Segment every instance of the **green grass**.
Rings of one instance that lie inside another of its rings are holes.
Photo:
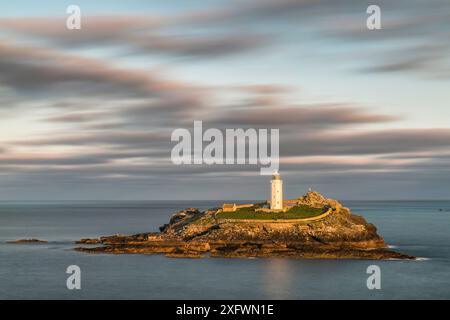
[[[324,208],[314,208],[304,205],[298,205],[300,206],[295,206],[286,212],[256,212],[254,207],[247,208],[243,208],[239,209],[234,212],[222,212],[216,215],[217,218],[228,219],[241,219],[264,220],[293,219],[299,219],[308,218],[320,215],[327,210]]]

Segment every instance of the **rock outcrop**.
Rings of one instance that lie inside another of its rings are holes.
[[[331,207],[334,211],[338,212],[342,212],[350,215],[350,211],[348,208],[344,208],[337,200],[332,199],[328,199],[319,193],[315,191],[308,191],[307,194],[295,200],[295,203],[310,206],[316,208],[327,207]]]
[[[147,233],[128,236],[117,236],[103,237],[99,239],[83,239],[78,243],[101,243],[103,246],[92,248],[80,247],[75,250],[86,252],[125,253],[159,253],[174,257],[201,257],[207,255],[217,257],[268,257],[272,256],[302,258],[349,258],[372,259],[412,259],[413,257],[387,250],[383,238],[378,235],[376,227],[366,222],[363,217],[351,214],[350,210],[342,206],[338,201],[326,198],[316,192],[309,192],[304,196],[297,199],[298,203],[314,207],[325,207],[332,208],[333,212],[321,220],[311,222],[274,220],[255,220],[251,221],[222,219],[217,215],[218,210],[209,210],[202,212],[194,208],[185,209],[173,215],[169,223],[161,227],[159,233]]]
[[[9,241],[6,243],[13,244],[40,244],[47,243],[47,241],[33,238],[29,238],[31,239],[21,239],[10,241]]]

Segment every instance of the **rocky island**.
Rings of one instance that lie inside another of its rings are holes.
[[[386,244],[374,225],[367,223],[363,217],[355,215],[336,200],[326,198],[317,192],[311,191],[304,196],[291,200],[283,201],[282,209],[272,210],[274,203],[273,197],[271,208],[266,208],[267,203],[244,205],[225,205],[221,208],[210,209],[202,212],[195,208],[186,209],[172,215],[169,223],[161,227],[159,232],[154,232],[131,235],[118,235],[102,237],[98,239],[81,239],[78,244],[97,244],[101,246],[77,247],[76,251],[92,253],[135,254],[163,254],[170,257],[279,257],[302,258],[351,259],[414,259],[414,257],[388,250]]]

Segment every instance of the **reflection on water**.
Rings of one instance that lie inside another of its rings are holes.
[[[289,293],[291,290],[290,285],[292,285],[292,277],[296,276],[297,284],[302,281],[298,281],[301,277],[301,274],[295,273],[294,269],[291,264],[291,260],[279,258],[281,259],[273,258],[275,259],[269,259],[265,265],[262,276],[264,277],[264,289],[266,292],[267,296],[271,297],[274,299],[290,299]],[[301,291],[301,288],[298,287],[295,289]]]

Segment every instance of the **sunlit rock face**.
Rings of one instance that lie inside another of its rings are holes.
[[[322,219],[316,221],[288,220],[254,220],[224,219],[217,215],[219,209],[212,209],[202,212],[194,208],[189,208],[173,214],[168,224],[160,227],[160,233],[148,233],[129,236],[113,236],[99,238],[103,246],[94,248],[77,248],[77,250],[87,252],[138,253],[161,253],[169,256],[192,257],[212,256],[233,257],[269,257],[274,256],[300,258],[350,258],[373,259],[412,259],[412,257],[388,250],[382,237],[378,235],[376,227],[368,222],[361,216],[353,215],[349,209],[342,206],[338,201],[326,198],[319,193],[311,190],[306,195],[293,200],[297,203],[314,207],[327,207],[332,209],[331,213]],[[85,239],[85,243],[96,243],[91,239]]]

